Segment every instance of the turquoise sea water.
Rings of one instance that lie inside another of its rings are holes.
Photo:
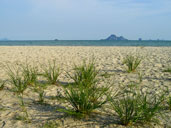
[[[136,40],[132,41],[130,40],[128,41],[113,41],[97,40],[61,40],[57,41],[49,40],[38,40],[36,41],[31,40],[27,41],[0,41],[0,46],[167,46],[171,47],[171,41],[134,41]]]

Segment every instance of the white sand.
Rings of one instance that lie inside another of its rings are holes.
[[[125,72],[125,67],[126,66],[122,65],[123,57],[129,53],[138,54],[144,58],[138,70],[140,72],[143,74],[143,80],[142,84],[145,86],[150,86],[150,88],[156,90],[160,90],[166,87],[168,87],[171,92],[171,74],[169,73],[162,72],[165,67],[171,66],[171,47],[63,47],[59,46],[55,47],[26,46],[17,46],[13,47],[9,46],[0,46],[0,80],[6,80],[7,76],[4,70],[4,63],[13,64],[16,62],[22,63],[26,61],[33,63],[35,65],[39,65],[45,63],[47,64],[48,60],[56,60],[63,70],[64,70],[60,78],[60,82],[69,82],[70,80],[66,77],[66,73],[64,71],[70,71],[74,64],[79,64],[84,59],[91,59],[93,56],[96,60],[97,68],[103,71],[113,74],[108,81],[116,87],[121,84],[125,84],[131,81],[137,81],[138,77],[137,73],[133,73],[129,74]],[[27,89],[28,95],[29,96],[25,96],[27,102],[29,114],[32,116],[32,123],[26,124],[21,121],[17,121],[12,118],[16,114],[19,107],[17,97],[11,92],[6,89],[0,92],[0,106],[4,106],[5,110],[0,110],[0,128],[4,120],[5,124],[4,128],[26,128],[28,127],[33,128],[44,122],[48,119],[57,120],[61,125],[61,127],[91,127],[93,128],[102,126],[103,123],[107,122],[103,119],[98,121],[89,120],[91,121],[74,121],[73,119],[61,117],[62,113],[59,113],[52,111],[57,104],[63,106],[54,101],[51,102],[52,106],[46,106],[36,105],[32,103],[30,99],[34,99],[38,96]],[[51,96],[56,94],[56,90],[61,88],[59,87],[52,86],[46,90],[46,96]],[[168,127],[171,126],[171,119],[167,118],[167,119],[162,121],[162,124],[164,124]],[[109,125],[104,125],[104,127],[124,127],[119,125],[107,123]],[[103,118],[107,118],[108,122],[110,117],[102,116]],[[160,127],[165,127],[163,125]],[[159,127],[161,126],[154,126]]]

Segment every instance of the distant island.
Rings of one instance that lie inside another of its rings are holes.
[[[142,41],[142,38],[139,38],[138,41]]]
[[[101,39],[103,40],[112,41],[120,41],[129,40],[127,39],[122,36],[117,37],[117,36],[113,34],[111,35],[105,39]]]

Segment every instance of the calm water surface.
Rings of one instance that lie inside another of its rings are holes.
[[[96,40],[61,40],[57,41],[51,40],[39,40],[35,41],[31,40],[29,41],[0,41],[0,46],[171,46],[171,41],[130,41],[132,40],[126,41],[112,41]]]

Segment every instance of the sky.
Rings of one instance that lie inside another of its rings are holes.
[[[0,38],[7,38],[13,40],[49,40],[53,39],[68,40],[96,40],[105,38],[112,34],[119,36],[123,36],[128,39],[135,40],[141,37],[143,39],[160,39],[171,40],[171,0],[0,0]]]

